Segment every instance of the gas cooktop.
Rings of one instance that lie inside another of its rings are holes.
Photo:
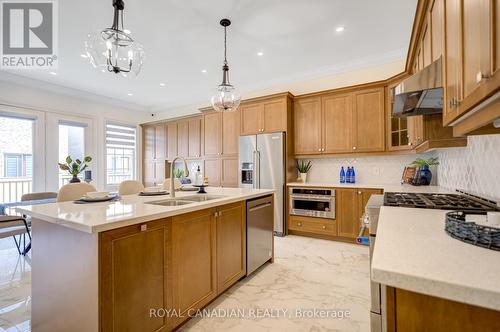
[[[442,194],[420,193],[402,193],[386,192],[384,195],[384,206],[391,206],[417,208],[439,209],[448,210],[479,211],[492,211],[499,210],[498,206],[493,202],[478,198],[473,196],[458,194]]]

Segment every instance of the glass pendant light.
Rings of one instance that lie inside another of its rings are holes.
[[[223,73],[223,77],[222,82],[217,88],[211,100],[212,105],[215,110],[221,112],[227,112],[236,111],[240,104],[241,100],[241,96],[237,90],[234,86],[230,84],[229,79],[229,68],[227,60],[227,28],[232,22],[228,19],[223,19],[219,22],[224,28],[224,60],[222,69]]]
[[[125,77],[134,77],[138,75],[143,65],[144,53],[142,45],[134,41],[129,31],[124,29],[123,20],[123,16],[124,4],[123,0],[113,0],[114,14],[112,27],[88,35],[88,39],[85,43],[86,51],[91,64],[96,68],[104,72],[109,72],[121,75]]]

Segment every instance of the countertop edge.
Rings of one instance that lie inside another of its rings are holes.
[[[241,197],[230,197],[217,200],[213,200],[201,203],[196,202],[192,204],[182,206],[177,209],[140,217],[132,217],[118,220],[102,225],[92,226],[74,222],[59,218],[55,218],[47,215],[34,212],[23,207],[16,207],[16,211],[32,217],[36,220],[36,219],[51,223],[89,234],[95,234],[119,228],[133,225],[144,222],[148,222],[154,220],[171,217],[183,214],[212,208],[220,206],[270,195],[275,193],[275,189],[264,189],[267,191],[261,192],[243,194]]]
[[[446,282],[441,280],[433,280],[409,275],[393,271],[384,270],[372,267],[371,270],[371,280],[385,285],[410,291],[431,296],[490,309],[500,311],[500,293],[489,290],[485,290]],[[486,297],[492,301],[485,301]]]

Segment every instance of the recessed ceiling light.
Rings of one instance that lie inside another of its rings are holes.
[[[265,54],[261,51],[257,53],[258,56],[262,56]]]
[[[167,84],[163,83],[158,84],[162,87],[163,87]]]
[[[79,55],[83,58],[88,58],[88,55],[86,54],[81,54]]]
[[[55,76],[56,74],[57,76],[57,73],[52,71],[48,73],[50,73],[50,74]]]
[[[127,95],[129,96],[133,96],[133,93],[128,93]]]
[[[208,70],[204,69],[200,71],[203,73],[207,73],[207,71]]]
[[[340,26],[335,29],[337,33],[338,32],[342,32],[346,29],[344,28],[346,27]]]

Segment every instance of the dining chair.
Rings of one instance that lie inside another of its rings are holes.
[[[12,216],[2,215],[0,218],[0,238],[6,238],[12,236],[14,240],[19,254],[26,255],[26,244],[25,235],[29,233],[29,228],[24,218],[20,216]],[[22,252],[21,250],[21,239],[24,238],[24,247]],[[19,234],[19,240],[15,237]]]
[[[29,201],[34,201],[41,200],[52,199],[57,198],[58,194],[57,192],[40,192],[36,193],[30,193],[22,195],[21,200],[22,202]]]
[[[62,202],[71,201],[79,199],[84,195],[89,192],[95,192],[96,188],[93,185],[85,183],[71,183],[65,185],[61,187],[57,196],[57,202]]]
[[[163,183],[163,189],[168,191],[170,187],[170,183],[171,179],[170,178],[166,178]],[[180,180],[176,178],[174,180],[174,187],[176,191],[180,189],[182,186],[182,184]]]
[[[118,192],[120,196],[126,195],[137,194],[143,191],[144,190],[144,186],[141,182],[134,180],[126,180],[122,182],[121,182],[118,189]]]

